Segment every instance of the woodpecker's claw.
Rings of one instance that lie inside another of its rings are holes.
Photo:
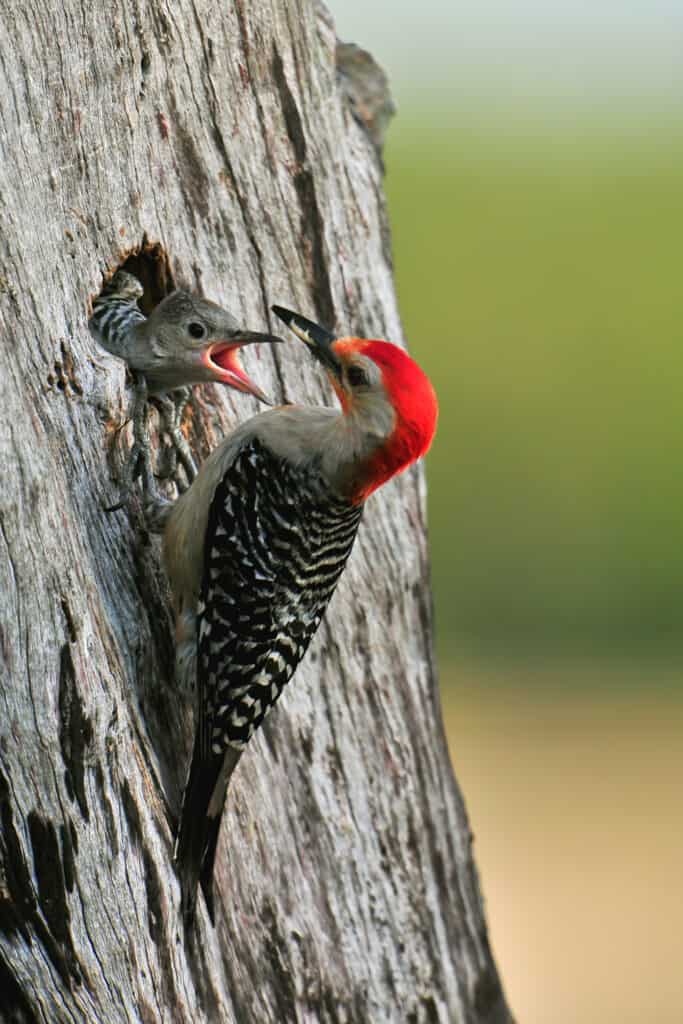
[[[112,505],[107,505],[103,506],[104,513],[110,514],[118,511],[124,508],[126,503],[126,498],[123,499]]]
[[[146,501],[143,508],[146,525],[150,532],[160,534],[164,532],[167,521],[176,502],[163,498],[153,498]]]
[[[136,480],[140,477],[142,482],[143,501],[146,507],[155,508],[163,503],[156,486],[147,431],[148,390],[144,374],[134,373],[134,399],[132,412],[133,432],[133,444],[123,471],[119,501],[104,510],[109,513],[121,510],[129,501]],[[190,388],[184,388],[171,395],[154,396],[152,400],[160,413],[161,429],[170,439],[170,443],[162,452],[159,479],[172,481],[180,494],[184,492],[197,475],[197,469],[189,445],[180,428],[183,409],[189,397]],[[182,466],[187,483],[178,472],[178,462]]]
[[[105,512],[114,512],[124,508],[130,498],[136,478],[141,477],[143,492],[146,500],[158,501],[159,497],[154,479],[149,445],[146,433],[147,403],[147,385],[144,375],[137,373],[134,378],[134,399],[132,419],[133,425],[133,444],[122,475],[122,483],[119,501],[113,505],[105,508]]]
[[[169,396],[161,396],[154,399],[155,403],[159,409],[162,421],[162,428],[168,435],[172,443],[168,476],[173,479],[179,491],[183,491],[187,488],[178,477],[176,471],[178,459],[186,474],[188,485],[192,483],[197,474],[197,469],[188,443],[180,428],[182,413],[190,394],[190,388],[185,388]]]
[[[127,505],[133,491],[135,481],[138,477],[142,478],[145,497],[155,501],[159,498],[155,483],[151,465],[151,459],[148,446],[144,444],[134,444],[127,461],[123,472],[119,500],[111,506],[105,506],[105,512],[111,513],[121,510]]]

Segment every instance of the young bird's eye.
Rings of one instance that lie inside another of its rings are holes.
[[[352,365],[348,371],[348,380],[350,385],[354,387],[368,384],[368,379],[366,373],[360,366]]]
[[[188,332],[193,338],[200,339],[204,337],[206,333],[206,329],[201,323],[197,322],[190,322],[188,325]]]

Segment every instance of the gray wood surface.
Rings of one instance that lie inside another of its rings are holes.
[[[280,703],[241,760],[230,794],[217,864],[218,925],[212,930],[202,904],[194,950],[184,943],[170,852],[192,733],[191,698],[174,688],[171,614],[156,539],[147,536],[138,506],[108,516],[129,431],[123,425],[130,396],[122,364],[95,347],[86,329],[88,306],[107,272],[144,244],[159,245],[139,261],[157,298],[175,282],[218,300],[255,329],[273,327],[267,307],[276,301],[345,331],[401,341],[378,148],[390,109],[382,81],[355,49],[337,70],[335,29],[325,10],[305,0],[123,2],[104,5],[79,0],[37,5],[13,0],[0,6],[0,317],[2,345],[0,459],[0,1005],[2,1021],[79,1022],[501,1022],[510,1020],[489,947],[465,811],[448,761],[433,658],[423,470],[415,468],[371,498],[353,556],[312,649]],[[320,374],[297,342],[245,355],[248,372],[278,399],[331,402]],[[194,392],[184,423],[196,452],[202,458],[234,424],[257,411],[254,400],[211,386]]]

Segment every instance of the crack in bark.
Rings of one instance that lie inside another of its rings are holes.
[[[35,912],[36,902],[29,871],[24,857],[20,839],[14,823],[9,782],[0,768],[0,820],[2,824],[0,835],[0,850],[2,854],[2,876],[0,880],[0,930],[10,938],[18,931],[26,942],[30,941],[30,933],[27,924]]]
[[[64,643],[60,652],[59,689],[59,739],[62,757],[65,767],[64,780],[67,791],[71,800],[76,800],[85,820],[88,821],[90,817],[85,788],[85,760],[86,752],[92,741],[93,731],[91,722],[84,710],[84,706],[77,687],[76,676],[70,643]]]
[[[294,172],[293,181],[299,200],[301,212],[301,238],[308,241],[310,252],[308,261],[311,287],[317,315],[323,324],[333,327],[336,322],[335,310],[330,286],[324,232],[324,223],[318,203],[313,173],[308,166],[306,139],[299,110],[286,78],[283,62],[275,43],[273,43],[271,69],[280,100],[286,127],[298,165]]]
[[[14,822],[9,785],[4,773],[0,770],[0,819],[2,826],[0,837],[0,851],[2,855],[2,876],[0,880],[0,931],[11,938],[18,932],[29,945],[34,932],[66,988],[71,990],[73,983],[80,984],[82,980],[80,967],[68,929],[68,912],[56,831],[51,822],[47,826],[34,811],[29,814],[28,823],[38,887],[37,899],[30,872]]]
[[[2,949],[0,949],[0,991],[2,995],[2,1004],[3,1020],[10,1024],[41,1024],[33,1009],[33,1005],[21,986]]]
[[[46,947],[51,958],[68,986],[73,982],[79,986],[82,982],[81,967],[74,948],[70,927],[71,919],[66,894],[66,885],[56,828],[52,822],[42,818],[36,811],[30,811],[27,821],[33,856],[34,869],[38,890],[38,904],[59,953],[52,944]]]
[[[6,550],[12,578],[13,590],[16,596],[16,607],[17,627],[19,636],[22,631],[21,606],[17,570],[5,526],[3,513],[0,511],[0,531]],[[3,629],[2,634],[3,639],[2,648],[5,661],[9,668],[10,658],[9,638],[5,639],[4,631]],[[7,645],[7,653],[4,652]]]

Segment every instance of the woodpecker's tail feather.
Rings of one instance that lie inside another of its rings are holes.
[[[229,748],[221,755],[202,757],[196,740],[189,775],[185,789],[175,852],[175,857],[182,893],[181,907],[185,928],[191,928],[195,917],[198,886],[201,884],[211,922],[215,925],[215,916],[213,892],[213,871],[220,824],[230,778],[242,751]]]
[[[213,819],[209,819],[206,841],[206,850],[203,860],[199,877],[199,881],[204,895],[205,902],[211,923],[215,926],[215,910],[213,886],[213,872],[223,807],[221,807],[220,815]],[[223,799],[224,806],[227,787]]]

